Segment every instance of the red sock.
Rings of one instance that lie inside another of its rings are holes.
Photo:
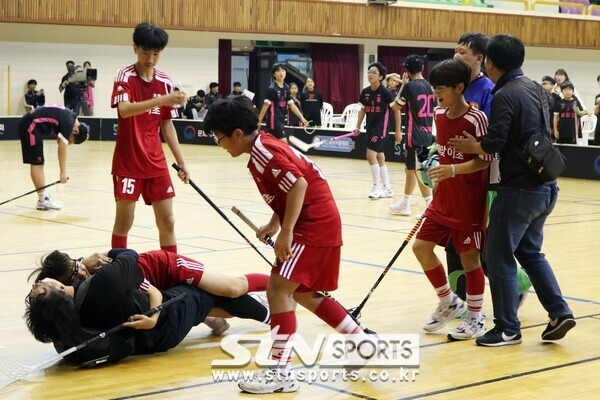
[[[483,299],[483,295],[485,287],[485,279],[483,271],[480,265],[480,267],[470,272],[465,272],[466,278],[467,308],[469,312],[477,313],[481,311],[482,307]]]
[[[448,304],[450,301],[450,296],[452,292],[446,276],[446,273],[441,263],[434,269],[425,272],[427,277],[435,289],[440,300],[444,301],[448,300]]]
[[[170,245],[168,246],[161,246],[161,250],[162,250],[176,254],[177,254],[177,245]]]
[[[121,236],[114,234],[112,234],[111,244],[112,248],[127,248],[127,236]]]
[[[327,297],[324,297],[321,303],[315,311],[315,315],[339,332],[346,334],[356,334],[362,332],[360,328],[341,305],[335,301]]]
[[[279,340],[274,341],[271,351],[271,358],[276,361],[282,366],[291,363],[291,347],[286,346],[296,331],[297,323],[295,312],[293,310],[287,312],[271,314],[271,330],[272,330],[278,327],[277,335],[283,335],[287,336],[283,340]]]
[[[269,275],[262,274],[256,273],[252,273],[250,274],[246,274],[245,276],[248,282],[248,292],[265,291],[269,280]]]

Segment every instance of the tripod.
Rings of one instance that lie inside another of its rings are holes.
[[[84,82],[75,83],[75,88],[77,95],[73,108],[73,112],[78,116],[80,112],[80,107],[83,111],[83,116],[90,116],[91,114],[88,107],[87,100],[85,97],[85,93],[87,89],[87,84]]]

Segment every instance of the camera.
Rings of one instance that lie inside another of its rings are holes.
[[[97,70],[89,68],[87,69],[83,69],[80,67],[77,68],[73,67],[69,67],[68,71],[68,75],[67,82],[70,83],[83,83],[97,79]]]

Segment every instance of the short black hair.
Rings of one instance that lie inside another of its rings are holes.
[[[499,34],[492,37],[489,42],[486,56],[494,65],[498,69],[505,72],[520,68],[524,62],[525,52],[525,47],[523,42],[516,36],[507,34]]]
[[[489,38],[485,35],[481,33],[477,32],[469,32],[462,35],[458,40],[457,44],[461,44],[467,46],[472,50],[474,54],[479,54],[485,57]]]
[[[561,84],[561,91],[567,88],[574,90],[574,85],[569,81],[567,80]]]
[[[55,250],[42,256],[39,262],[40,266],[29,275],[28,280],[35,276],[35,282],[40,281],[46,278],[56,279],[64,284],[70,284],[70,279],[73,272],[73,261],[68,254],[57,250]]]
[[[414,74],[418,73],[423,71],[423,65],[424,57],[416,54],[412,54],[412,55],[407,56],[404,61],[403,64],[409,73]]]
[[[28,296],[25,302],[26,306],[24,317],[29,331],[34,335],[35,339],[46,344],[57,340],[66,340],[72,337],[79,329],[81,325],[80,318],[73,300],[68,294],[51,287],[45,287],[40,293]]]
[[[75,65],[74,61],[70,60],[66,61],[65,65],[68,66],[70,64]]]
[[[369,70],[373,67],[376,67],[378,70],[380,76],[383,76],[383,79],[380,80],[386,79],[385,78],[387,74],[387,69],[384,65],[377,61],[372,63],[368,66],[368,70]]]
[[[276,63],[272,65],[271,72],[272,77],[274,73],[280,69],[286,70],[287,71],[284,64],[282,63]]]
[[[541,80],[542,82],[547,81],[553,84],[553,85],[557,83],[556,82],[555,79],[550,76],[546,75],[547,76],[543,76]]]
[[[80,123],[77,135],[74,135],[74,142],[76,145],[80,144],[84,142],[88,139],[89,129],[89,125],[85,123]]]
[[[197,96],[201,97],[205,97],[206,94],[204,90],[198,90],[196,94]]]
[[[236,81],[236,82],[233,83],[234,88],[236,86],[240,86],[241,87],[242,86],[241,83]]]
[[[89,61],[84,61],[83,66],[86,66],[84,65],[89,64],[91,67],[91,62]]]
[[[216,82],[211,82],[209,85],[209,87],[211,90],[216,87],[219,87],[219,84]]]
[[[597,80],[598,81],[600,81],[600,75],[598,75]]]
[[[145,22],[137,25],[134,31],[133,37],[133,41],[136,46],[144,49],[151,50],[162,51],[166,46],[169,38],[167,32],[158,26]]]
[[[463,61],[455,59],[447,59],[437,64],[429,73],[429,79],[432,86],[441,86],[456,87],[459,83],[464,83],[463,95],[469,84],[471,75],[471,68]]]
[[[32,85],[30,84],[37,85],[37,81],[34,79],[30,79],[27,83],[27,85]]]
[[[235,129],[241,129],[245,135],[250,135],[258,129],[258,111],[250,99],[244,96],[235,96],[230,98],[218,100],[211,106],[204,119],[204,131],[210,134],[215,134],[217,131],[229,137],[230,137]]]

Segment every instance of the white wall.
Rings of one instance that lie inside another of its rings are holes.
[[[95,92],[96,107],[95,114],[101,116],[115,116],[115,112],[108,105],[115,73],[121,67],[133,63],[135,59],[131,45],[132,28],[114,28],[5,23],[0,23],[0,116],[8,113],[8,85],[7,67],[11,66],[10,87],[10,114],[15,115],[23,113],[22,98],[27,80],[34,77],[38,82],[38,88],[45,88],[48,103],[62,103],[62,94],[57,90],[61,78],[66,72],[64,62],[70,58],[79,64],[88,59],[99,72]],[[365,67],[368,62],[368,54],[377,54],[377,45],[394,46],[453,48],[455,43],[404,41],[331,37],[294,36],[186,31],[169,30],[170,40],[157,67],[180,82],[186,90],[193,91],[206,88],[211,81],[218,81],[218,38],[227,38],[239,43],[255,40],[283,40],[289,43],[294,42],[354,43],[361,45],[363,85],[366,85]],[[588,108],[592,106],[594,95],[599,91],[595,80],[600,71],[600,50],[588,50],[527,47],[526,52],[525,74],[538,80],[544,75],[553,75],[557,68],[565,68]]]

